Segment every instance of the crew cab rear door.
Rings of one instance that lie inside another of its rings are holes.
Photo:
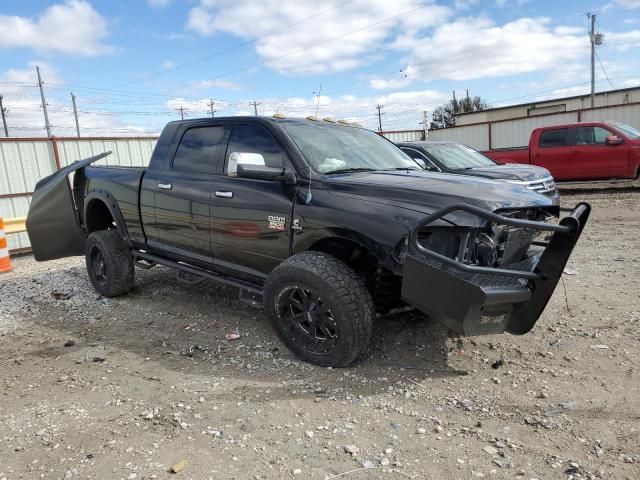
[[[296,187],[280,181],[252,179],[235,176],[236,160],[239,154],[249,158],[259,158],[255,154],[261,155],[266,166],[277,167],[291,167],[283,146],[265,126],[259,124],[239,121],[233,124],[226,151],[224,172],[215,178],[212,197],[212,213],[211,224],[214,262],[220,266],[242,270],[250,275],[261,276],[269,272],[278,264],[289,256],[290,246],[292,203]]]
[[[550,128],[541,130],[537,140],[537,145],[533,144],[530,147],[531,164],[546,168],[556,180],[568,180],[574,178],[572,151],[575,137],[575,130],[568,127],[559,127],[557,128]]]
[[[215,177],[222,169],[227,132],[224,122],[190,126],[182,132],[177,146],[171,158],[167,159],[163,169],[152,176],[155,182],[154,201],[156,234],[148,236],[148,245],[155,251],[161,251],[179,259],[211,263],[212,257],[210,224],[211,208],[211,194]]]

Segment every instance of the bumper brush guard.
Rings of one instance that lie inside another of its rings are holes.
[[[478,207],[466,204],[457,204],[438,210],[420,222],[410,233],[403,275],[402,298],[407,302],[461,335],[477,335],[503,333],[524,334],[531,330],[542,313],[560,279],[565,266],[589,216],[590,206],[586,203],[581,203],[572,209],[560,209],[570,214],[561,219],[558,224],[509,218]],[[532,243],[544,247],[542,252],[504,268],[497,268],[468,265],[425,248],[418,240],[419,232],[430,224],[454,211],[463,211],[500,224],[554,233],[548,241]]]

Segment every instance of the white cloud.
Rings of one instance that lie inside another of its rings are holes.
[[[640,8],[640,0],[616,0],[616,3],[624,8],[631,9],[633,9]]]
[[[165,60],[162,64],[162,69],[166,70],[168,69],[172,69],[177,64],[172,60]]]
[[[87,2],[82,0],[68,0],[63,4],[56,4],[49,7],[40,14],[37,18],[31,17],[0,15],[0,48],[29,48],[39,51],[53,51],[73,55],[94,56],[113,52],[113,47],[103,44],[103,39],[108,35],[107,20]]]
[[[451,15],[451,9],[434,3],[425,4],[419,0],[398,0],[391,2],[384,0],[356,0],[345,5],[339,0],[330,0],[322,2],[301,2],[297,0],[266,0],[259,2],[252,0],[200,0],[199,4],[190,10],[187,27],[200,35],[211,36],[220,33],[229,33],[247,40],[256,40],[256,51],[270,67],[282,73],[298,75],[311,75],[352,69],[364,64],[374,58],[384,42],[401,31],[414,32],[441,22]]]
[[[279,113],[292,117],[304,117],[316,114],[321,118],[345,119],[358,122],[369,128],[377,129],[377,116],[376,105],[383,105],[383,123],[386,128],[418,128],[423,110],[431,111],[448,99],[448,93],[432,90],[394,92],[380,96],[369,96],[343,95],[334,97],[322,95],[318,104],[318,98],[313,96],[305,97],[266,98],[258,99],[260,115],[271,115]],[[184,98],[175,98],[168,101],[166,107],[177,112],[182,107],[189,118],[206,116],[210,114],[209,99],[191,100]],[[229,115],[253,115],[253,108],[248,101],[215,102],[216,116]]]
[[[609,45],[613,46],[620,51],[626,51],[632,48],[636,48],[640,46],[640,30],[634,30],[626,32],[607,32],[605,35],[605,45]]]
[[[477,4],[478,0],[454,0],[454,7],[458,10],[466,10]]]
[[[147,0],[147,3],[153,8],[164,8],[171,4],[173,0]]]
[[[495,25],[490,19],[463,18],[436,27],[432,35],[425,37],[418,35],[405,39],[400,47],[409,51],[407,72],[413,67],[414,77],[429,80],[441,79],[450,80],[465,80],[489,77],[499,77],[550,69],[573,63],[584,56],[589,48],[581,29],[565,27],[551,28],[549,19],[541,18],[521,18],[503,25]]]
[[[242,85],[235,82],[226,80],[218,79],[211,80],[205,80],[197,82],[192,83],[189,87],[189,89],[197,89],[201,90],[208,89],[220,89],[236,91],[243,89]]]

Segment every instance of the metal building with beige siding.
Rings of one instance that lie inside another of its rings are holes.
[[[112,154],[98,164],[106,165],[131,166],[147,166],[158,137],[53,137],[51,138],[0,138],[0,217],[7,218],[23,217],[27,215],[32,192],[37,182],[60,168],[80,159],[89,157],[107,151],[112,151]],[[26,233],[17,233],[8,236],[9,249],[14,251],[29,248],[29,242]]]

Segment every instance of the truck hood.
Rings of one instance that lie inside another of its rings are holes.
[[[482,167],[475,167],[463,170],[457,170],[456,173],[464,175],[475,176],[500,180],[515,180],[528,182],[547,178],[551,176],[550,172],[546,169],[538,166],[517,164],[503,164],[494,166]]]
[[[474,205],[493,211],[506,208],[541,207],[553,206],[553,201],[549,198],[516,184],[482,178],[414,170],[406,171],[383,171],[328,175],[324,177],[323,184],[334,193],[356,196],[368,201],[401,204],[407,208],[421,212],[430,213],[437,209],[456,203],[465,203]]]

